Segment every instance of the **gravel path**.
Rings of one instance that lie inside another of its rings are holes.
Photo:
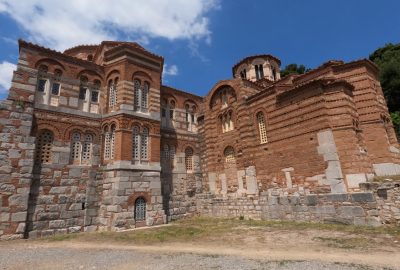
[[[64,270],[91,269],[107,269],[130,270],[134,269],[147,270],[154,269],[158,270],[175,269],[179,270],[184,269],[188,269],[192,270],[199,269],[205,270],[210,269],[244,270],[249,269],[271,269],[294,270],[304,269],[311,270],[319,270],[323,269],[332,270],[387,270],[390,268],[377,268],[355,265],[332,263],[312,262],[308,261],[298,262],[289,261],[269,262],[241,258],[236,256],[200,255],[185,253],[172,253],[162,254],[154,252],[139,251],[135,250],[101,249],[100,248],[88,249],[48,247],[33,245],[20,245],[14,246],[2,245],[0,248],[0,269],[60,269]]]

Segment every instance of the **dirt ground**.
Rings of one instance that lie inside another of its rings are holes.
[[[29,269],[400,269],[400,228],[393,228],[386,230],[382,228],[377,229],[346,226],[327,226],[287,223],[270,223],[227,220],[193,219],[168,226],[144,230],[137,230],[125,232],[115,232],[68,235],[57,236],[46,239],[7,241],[0,242],[0,269],[26,269],[26,263],[30,265]]]

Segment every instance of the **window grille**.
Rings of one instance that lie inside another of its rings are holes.
[[[169,155],[171,160],[174,160],[175,156],[175,151],[176,153],[175,147],[176,146],[172,145],[171,144],[170,149]]]
[[[53,140],[53,133],[47,130],[46,130],[41,133],[38,137],[36,148],[35,161],[40,164],[45,163],[51,163],[52,154],[51,151]]]
[[[163,148],[163,157],[166,161],[167,160],[170,158],[169,155],[169,147],[166,143]]]
[[[109,106],[112,110],[116,105],[117,101],[117,87],[116,83],[113,83],[112,80],[110,80],[109,85]],[[117,80],[116,81],[117,83]]]
[[[142,110],[146,110],[148,106],[148,100],[149,84],[146,82],[145,82],[141,90],[142,90],[141,97],[141,106]]]
[[[134,102],[135,110],[138,110],[140,107],[140,90],[141,82],[138,80],[134,80]]]
[[[79,163],[80,159],[81,145],[81,137],[80,133],[76,132],[75,131],[72,135],[71,139],[71,159],[73,163]]]
[[[133,159],[134,159],[138,160],[140,156],[139,153],[140,143],[140,139],[139,128],[138,126],[134,126],[133,129]]]
[[[96,103],[98,102],[98,98],[99,92],[97,91],[92,91],[91,94],[91,102]]]
[[[38,80],[37,91],[40,92],[45,92],[46,85],[47,81],[46,79],[40,79]]]
[[[192,171],[193,169],[193,149],[191,147],[187,147],[185,150],[185,162],[186,170],[188,171]]]
[[[233,147],[229,146],[227,147],[226,147],[224,151],[225,161],[227,163],[235,163],[235,158],[234,151]]]
[[[141,136],[141,159],[148,159],[148,138],[149,132],[147,127],[143,128],[143,132]]]
[[[267,138],[266,127],[264,114],[261,112],[260,111],[257,115],[257,120],[259,129],[260,139],[260,143],[265,143],[267,142]]]
[[[86,93],[87,89],[83,87],[80,87],[79,95],[79,99],[81,100],[85,100],[86,98]]]
[[[51,93],[54,95],[59,95],[60,89],[60,83],[53,83],[52,85],[52,89]]]
[[[146,202],[144,198],[140,197],[135,201],[135,221],[144,221],[146,218]]]
[[[92,135],[88,134],[86,134],[84,140],[82,150],[82,162],[85,163],[89,163],[91,158],[92,147],[92,143],[93,139]]]
[[[111,129],[110,147],[110,159],[114,160],[115,148],[115,126],[112,126]]]
[[[111,133],[107,130],[105,134],[104,145],[104,158],[105,160],[109,160],[111,156],[110,154],[111,146],[110,148],[111,142]]]

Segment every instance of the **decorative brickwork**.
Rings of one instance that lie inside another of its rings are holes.
[[[366,59],[352,62],[331,61],[305,74],[280,78],[280,60],[270,55],[258,55],[245,58],[233,67],[233,79],[218,82],[204,98],[161,84],[164,59],[148,51],[136,43],[105,41],[98,45],[78,46],[61,53],[21,40],[17,69],[14,74],[8,99],[0,103],[0,238],[37,237],[62,233],[101,230],[119,230],[165,223],[171,220],[198,214],[218,216],[236,216],[323,221],[339,217],[347,223],[362,224],[398,223],[397,206],[388,210],[386,203],[398,204],[398,188],[388,192],[388,202],[374,193],[360,193],[360,183],[369,181],[374,176],[400,174],[400,151],[378,79],[376,66]]]

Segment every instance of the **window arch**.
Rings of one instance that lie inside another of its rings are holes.
[[[146,81],[142,83],[139,79],[134,79],[134,101],[135,111],[147,112],[148,108],[148,98],[150,86],[148,82]]]
[[[267,139],[266,124],[264,115],[262,112],[258,112],[256,116],[257,120],[258,128],[259,129],[260,141],[261,144],[266,143],[267,143]]]
[[[81,134],[78,132],[73,132],[72,136],[71,137],[71,150],[70,154],[71,158],[71,161],[73,164],[80,163],[81,157]]]
[[[193,149],[191,147],[187,147],[185,150],[185,166],[187,171],[192,171],[193,169]]]
[[[46,163],[51,163],[52,159],[52,152],[51,152],[54,136],[52,132],[48,130],[44,130],[39,133],[36,144],[35,163],[39,164]]]
[[[165,160],[169,160],[170,157],[169,146],[168,144],[164,144],[162,151],[162,158]]]
[[[230,110],[219,117],[221,126],[222,126],[222,133],[224,133],[230,131],[234,129],[233,116],[232,116],[233,114],[231,110]]]
[[[227,146],[224,151],[225,163],[234,163],[236,162],[235,158],[235,154],[234,149],[232,146]]]
[[[114,154],[115,134],[115,126],[114,124],[109,128],[110,127],[105,127],[104,132],[104,160],[110,160],[114,159]]]
[[[141,159],[145,159],[144,160],[148,159],[148,145],[149,135],[149,131],[147,127],[144,127],[143,130],[141,137]]]
[[[259,80],[264,78],[264,74],[263,65],[261,64],[257,65],[255,65],[256,80]]]
[[[117,104],[117,90],[118,78],[113,79],[115,80],[109,80],[108,88],[109,94],[109,109],[112,110],[114,109]]]
[[[85,134],[85,135],[82,148],[82,163],[86,164],[90,163],[92,152],[92,148],[93,136],[90,134]]]
[[[134,215],[135,221],[145,221],[146,219],[146,200],[142,197],[140,197],[135,200],[135,210]]]
[[[132,131],[132,157],[135,162],[139,162],[139,163],[143,161],[148,160],[149,146],[149,129],[146,127],[143,128],[141,133],[139,126],[134,125]]]
[[[110,138],[111,136],[110,145],[110,159],[114,160],[115,148],[115,131],[116,127],[114,123],[113,125],[112,123],[110,131],[111,135]]]
[[[76,131],[72,133],[71,140],[71,163],[74,164],[89,164],[91,160],[92,148],[93,136],[90,134],[85,134],[83,137],[81,133],[80,133]]]

